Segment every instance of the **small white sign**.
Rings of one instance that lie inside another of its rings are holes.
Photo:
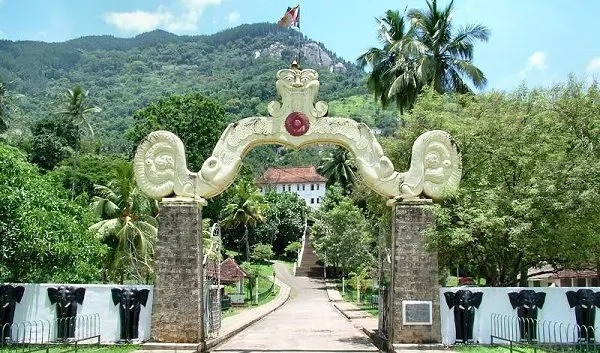
[[[419,301],[407,300],[402,302],[403,325],[432,325],[432,301]]]

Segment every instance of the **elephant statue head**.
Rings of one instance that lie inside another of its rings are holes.
[[[445,292],[444,294],[448,307],[451,309],[456,306],[457,308],[465,310],[471,308],[478,308],[481,304],[483,293],[481,292],[473,292],[469,290],[459,290],[455,293],[449,292]]]
[[[147,302],[149,294],[149,289],[143,289],[139,290],[134,288],[111,288],[113,303],[116,305],[118,305],[125,310],[130,310],[137,306],[141,305],[145,306]]]
[[[56,304],[57,308],[58,318],[64,318],[76,316],[76,312],[77,304],[82,304],[85,296],[85,288],[77,288],[70,286],[60,286],[55,288],[54,287],[48,288],[48,294],[51,304]]]
[[[520,308],[529,309],[542,308],[545,301],[546,293],[542,292],[536,292],[532,290],[522,290],[518,292],[512,292],[508,293],[509,299],[513,309]]]
[[[600,292],[595,292],[590,289],[580,289],[576,291],[570,291],[566,292],[567,299],[571,308],[578,307],[587,309],[596,306],[600,307]]]

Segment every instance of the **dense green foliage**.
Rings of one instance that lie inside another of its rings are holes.
[[[57,103],[63,101],[62,93],[68,88],[81,85],[90,91],[90,103],[102,108],[102,112],[92,115],[90,123],[103,143],[103,151],[130,153],[133,143],[123,137],[123,133],[133,122],[132,117],[135,112],[160,98],[178,93],[198,92],[221,103],[227,111],[229,121],[258,114],[266,114],[266,104],[276,96],[274,81],[277,70],[288,67],[294,55],[299,38],[296,31],[279,28],[276,24],[261,23],[241,26],[208,36],[178,36],[162,31],[145,33],[129,39],[101,36],[84,37],[62,43],[18,42],[0,40],[0,75],[6,82],[15,81],[9,88],[25,96],[17,101],[20,116],[12,118],[15,127],[26,129],[50,111],[55,111]],[[355,66],[338,58],[321,44],[316,44],[336,62],[342,62],[348,69],[344,72],[330,72],[329,67],[321,67],[319,63],[311,63],[303,56],[299,59],[303,66],[317,68],[321,76],[320,99],[332,100],[366,92],[360,85],[364,73]],[[280,44],[284,46],[280,52],[274,49]],[[315,43],[303,37],[302,43]]]
[[[272,245],[273,251],[278,255],[284,255],[286,246],[290,243],[301,239],[303,233],[305,221],[309,213],[309,209],[304,200],[300,199],[297,194],[288,192],[280,193],[271,192],[266,194],[264,200],[267,206],[264,212],[264,222],[259,225],[252,233],[251,238],[254,242],[258,242]]]
[[[451,132],[460,145],[463,157],[463,177],[459,193],[437,208],[437,228],[430,233],[431,244],[439,249],[440,265],[452,269],[459,266],[472,275],[486,278],[488,286],[515,285],[519,275],[526,275],[529,268],[549,264],[559,268],[579,268],[598,264],[600,257],[597,232],[600,213],[600,180],[597,176],[600,171],[600,147],[598,143],[600,111],[600,92],[595,85],[587,88],[573,80],[550,89],[530,91],[524,88],[512,93],[491,93],[474,96],[444,95],[429,92],[422,97],[407,118],[407,128],[399,130],[397,138],[385,140],[384,146],[400,171],[408,166],[410,146],[417,136],[427,130],[442,129]]]
[[[106,249],[87,228],[96,218],[89,210],[70,201],[67,191],[60,185],[41,175],[36,167],[28,163],[22,152],[0,143],[0,211],[0,282],[72,282],[77,283],[98,281],[100,277],[100,261]]]
[[[370,224],[362,212],[349,198],[342,195],[342,189],[338,187],[328,189],[322,207],[314,214],[315,222],[311,230],[311,241],[320,258],[340,271],[342,275],[352,272],[359,272],[374,265],[373,236]]]
[[[200,170],[202,164],[211,154],[214,147],[226,125],[225,111],[219,104],[197,93],[192,93],[185,95],[173,95],[159,100],[134,114],[134,124],[128,132],[128,136],[136,147],[151,131],[166,130],[177,135],[182,141],[186,150],[187,167],[191,170]]]
[[[257,261],[265,261],[269,260],[273,258],[274,254],[272,247],[272,245],[268,244],[259,243],[254,245],[252,254],[252,258]]]

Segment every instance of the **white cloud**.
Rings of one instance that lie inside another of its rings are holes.
[[[528,59],[528,68],[531,69],[543,70],[547,69],[548,65],[547,64],[547,55],[545,52],[541,51],[537,51],[532,54]]]
[[[234,12],[229,13],[226,18],[229,23],[232,24],[233,24],[239,21],[240,17],[240,13],[238,11],[234,11]]]
[[[115,26],[120,30],[128,32],[136,32],[136,33],[148,31],[155,29],[170,21],[173,18],[171,14],[158,9],[157,11],[153,12],[136,11],[130,12],[116,12],[107,14],[104,18],[105,22]]]
[[[518,72],[517,77],[520,79],[524,79],[535,71],[545,71],[548,67],[548,57],[546,52],[540,51],[536,51],[528,57],[527,61],[524,67]]]
[[[177,11],[162,6],[153,11],[143,11],[139,10],[128,12],[114,12],[106,14],[104,17],[105,22],[114,26],[120,30],[126,32],[140,33],[159,28],[174,32],[188,32],[197,30],[200,23],[200,19],[206,7],[213,5],[219,5],[223,0],[178,0],[177,3],[179,5]]]
[[[600,56],[598,57],[596,57],[590,60],[589,64],[588,62],[587,70],[589,73],[596,72],[600,72]]]

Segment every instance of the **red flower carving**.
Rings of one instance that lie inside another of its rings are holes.
[[[300,136],[305,134],[308,130],[310,126],[310,122],[307,116],[300,112],[293,112],[286,117],[285,124],[286,130],[293,136]]]

